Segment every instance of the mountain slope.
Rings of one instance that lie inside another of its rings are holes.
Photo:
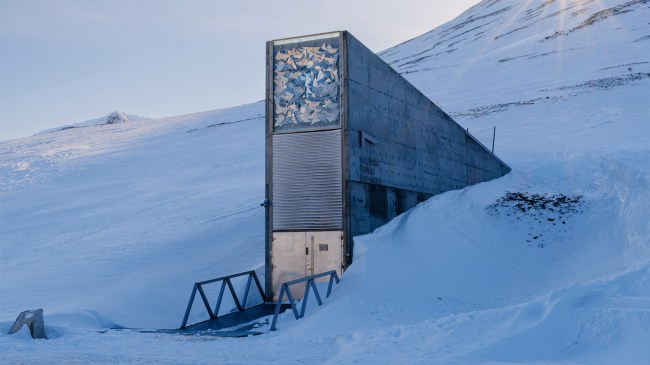
[[[425,34],[381,53],[384,59],[454,116],[478,117],[514,107],[545,103],[554,104],[578,95],[595,91],[613,89],[626,84],[647,84],[650,61],[648,54],[650,35],[646,15],[650,5],[647,0],[619,1],[520,1],[496,0],[482,2],[452,21]]]
[[[215,275],[214,256],[224,260],[216,271],[222,274],[263,264],[263,248],[256,247],[263,238],[263,229],[247,230],[251,219],[263,220],[263,211],[258,204],[263,198],[263,142],[263,103],[256,103],[236,108],[161,119],[72,129],[4,142],[0,161],[2,212],[2,278],[16,278],[2,281],[2,309],[5,316],[12,316],[19,308],[46,305],[50,311],[91,308],[117,322],[141,326],[177,327],[179,319],[173,314],[164,319],[146,316],[154,306],[158,311],[175,313],[186,304],[186,291],[191,282]]]
[[[501,179],[436,196],[371,234],[355,238],[355,261],[330,299],[296,323],[288,313],[279,320],[279,331],[245,339],[219,340],[112,331],[98,334],[97,329],[115,323],[131,327],[177,327],[193,282],[258,267],[263,263],[263,210],[256,205],[263,197],[263,105],[258,103],[226,110],[109,126],[74,129],[1,143],[1,257],[0,331],[4,333],[20,310],[43,306],[51,342],[37,343],[1,334],[0,351],[7,362],[162,363],[445,363],[644,364],[650,356],[650,200],[650,151],[647,100],[650,95],[650,7],[647,1],[490,1],[481,2],[453,21],[382,53],[388,62],[469,130],[497,126],[496,152],[514,171]]]
[[[108,125],[140,121],[152,119],[136,115],[127,114],[119,111],[114,111],[102,117],[96,118],[82,122],[70,125],[66,125],[62,127],[54,128],[45,130],[37,133],[36,135],[55,132],[75,128],[80,128],[92,126]]]

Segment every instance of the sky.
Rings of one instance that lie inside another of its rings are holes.
[[[28,136],[42,130],[96,118],[116,110],[147,117],[163,117],[223,108],[264,99],[265,42],[274,39],[346,29],[372,50],[378,52],[426,32],[454,18],[480,1],[476,0],[300,0],[267,1],[205,0],[143,0],[135,1],[113,0],[0,0],[0,141]]]

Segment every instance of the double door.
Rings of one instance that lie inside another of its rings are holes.
[[[338,275],[341,275],[343,260],[343,231],[308,231],[306,232],[273,232],[271,252],[272,270],[272,277],[274,300],[278,300],[282,283],[331,270],[336,270]],[[305,285],[292,285],[292,295],[297,299],[302,298]]]

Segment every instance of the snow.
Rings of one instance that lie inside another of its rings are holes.
[[[118,111],[114,111],[105,116],[70,125],[66,125],[61,127],[44,130],[37,133],[36,135],[38,135],[60,131],[69,129],[78,128],[82,128],[92,126],[96,126],[114,124],[131,122],[136,121],[148,120],[149,118],[136,115],[127,114],[123,112]]]
[[[644,1],[482,1],[450,23],[382,53],[382,57],[468,129],[497,127],[495,152],[514,169],[504,178],[435,196],[368,235],[355,238],[355,261],[322,307],[311,307],[303,320],[295,321],[290,312],[280,317],[277,331],[240,339],[138,332],[108,328],[178,328],[194,281],[262,267],[264,260],[264,213],[259,204],[264,198],[264,104],[260,102],[233,108],[181,116],[57,131],[0,143],[0,359],[7,363],[68,363],[235,364],[308,363],[617,364],[646,364],[650,354],[650,136],[647,102],[650,91],[649,5]],[[576,210],[568,214],[544,209],[522,212],[507,206],[492,206],[508,192],[582,197]],[[43,308],[48,340],[33,341],[28,335],[5,335],[22,310]],[[575,28],[589,19],[600,19],[583,28]]]

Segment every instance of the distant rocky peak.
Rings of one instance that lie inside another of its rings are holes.
[[[104,122],[99,124],[115,124],[124,123],[128,122],[128,118],[125,113],[116,111],[113,112],[106,116],[106,118]]]

